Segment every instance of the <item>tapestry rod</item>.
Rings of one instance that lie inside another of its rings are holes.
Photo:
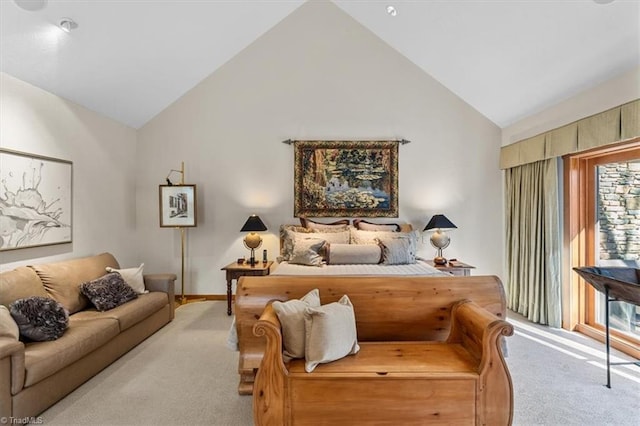
[[[291,139],[288,139],[283,141],[281,142],[288,145],[291,145],[295,143],[295,141]],[[410,143],[411,143],[411,141],[404,139],[400,139],[402,140],[397,140],[397,142],[403,145]]]

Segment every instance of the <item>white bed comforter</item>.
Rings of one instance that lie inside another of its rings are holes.
[[[378,276],[397,275],[438,276],[449,275],[422,261],[418,261],[414,264],[394,265],[370,264],[336,265],[324,265],[319,267],[291,264],[285,261],[278,264],[274,271],[270,271],[270,275],[291,275],[314,276],[337,275],[371,275]]]

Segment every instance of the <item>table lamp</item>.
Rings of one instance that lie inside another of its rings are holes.
[[[250,259],[249,261],[251,266],[255,266],[255,249],[259,248],[262,243],[262,239],[256,232],[262,231],[266,231],[268,229],[257,215],[251,215],[247,220],[241,230],[241,232],[249,232],[249,234],[245,237],[243,241],[246,248],[250,249]]]
[[[442,229],[452,229],[457,228],[447,217],[441,214],[438,214],[433,216],[423,230],[426,231],[436,229],[431,236],[430,241],[433,247],[437,248],[437,254],[433,261],[435,265],[444,265],[447,263],[447,259],[443,257],[442,252],[450,243],[450,238]]]

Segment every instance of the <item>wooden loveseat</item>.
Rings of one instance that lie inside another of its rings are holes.
[[[279,321],[269,303],[254,327],[255,335],[267,341],[253,389],[255,424],[260,425],[327,424],[468,424],[506,425],[512,422],[513,402],[512,382],[502,353],[502,337],[513,333],[512,326],[505,321],[505,299],[502,284],[496,276],[472,277],[265,277],[255,281],[247,277],[241,287],[245,297],[254,292],[279,300],[297,299],[313,288],[319,289],[322,304],[336,301],[344,294],[348,295],[354,307],[360,352],[337,361],[319,365],[311,374],[304,371],[304,360],[295,360],[285,363],[282,354],[282,335]]]

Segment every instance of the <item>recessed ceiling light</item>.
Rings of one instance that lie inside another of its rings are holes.
[[[46,6],[47,0],[14,0],[15,4],[22,9],[28,11],[35,11],[43,9]]]
[[[68,33],[77,28],[79,26],[78,25],[73,19],[69,18],[61,18],[61,20],[59,24],[59,27],[64,31]]]
[[[608,4],[613,2],[615,0],[593,0],[595,3],[600,4]]]
[[[389,15],[393,17],[397,16],[397,11],[395,7],[390,5],[386,7],[386,11]]]

